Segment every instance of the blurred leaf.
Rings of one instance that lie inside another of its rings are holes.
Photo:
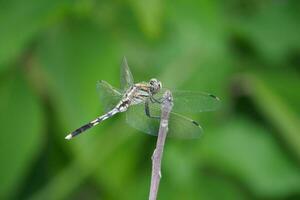
[[[5,78],[5,82],[2,80],[0,87],[0,120],[1,124],[0,145],[0,160],[1,166],[0,175],[1,179],[0,196],[1,199],[5,199],[15,194],[15,192],[31,166],[37,153],[39,152],[41,143],[43,123],[43,118],[41,105],[39,101],[29,89],[27,84],[18,72]]]
[[[294,194],[300,190],[300,172],[298,166],[295,166],[280,149],[271,134],[266,129],[246,120],[240,119],[235,119],[228,121],[226,125],[219,129],[218,133],[206,135],[205,142],[203,142],[201,147],[203,160],[213,166],[214,168],[227,173],[233,176],[244,183],[255,195],[262,197],[285,197]]]
[[[218,175],[208,173],[199,167],[207,164],[201,159],[202,155],[197,150],[205,141],[203,137],[198,140],[186,140],[184,141],[168,140],[167,144],[164,151],[164,157],[162,167],[162,179],[160,193],[162,199],[168,198],[173,199],[244,199],[241,192],[234,182]],[[200,164],[199,161],[198,156],[200,159]],[[214,191],[218,190],[218,192]]]
[[[49,82],[51,95],[54,101],[56,110],[61,118],[65,126],[70,131],[101,114],[98,109],[100,107],[99,100],[96,90],[96,84],[98,80],[103,79],[114,85],[118,81],[119,61],[115,56],[117,48],[111,37],[103,30],[85,19],[70,21],[59,25],[53,30],[48,33],[42,40],[38,50],[38,59],[41,63],[41,67],[45,70]],[[60,137],[64,137],[64,133],[60,133]]]
[[[102,190],[104,194],[105,199],[122,199],[124,194],[128,193],[127,187],[123,186],[131,184],[141,167],[142,166],[136,166],[138,159],[141,155],[145,155],[146,151],[144,152],[139,151],[142,147],[141,138],[137,134],[128,138],[127,141],[122,144],[116,147],[115,151],[103,162],[106,164],[100,166],[97,171],[96,170],[94,176],[99,186],[99,187],[103,187]],[[149,156],[149,165],[151,159]]]
[[[277,82],[283,85],[286,83],[277,79],[274,79],[270,82],[263,78],[266,75],[260,74],[262,75],[250,75],[245,79],[248,85],[247,89],[250,91],[250,95],[257,106],[262,113],[270,122],[274,127],[280,131],[282,137],[290,147],[300,159],[300,141],[299,132],[300,128],[299,123],[299,114],[296,112],[294,112],[294,107],[290,106],[288,101],[283,101],[286,99],[280,96],[273,88],[272,82]],[[291,81],[293,76],[291,76]],[[285,90],[289,90],[288,88]]]
[[[154,38],[160,35],[163,23],[162,14],[164,13],[162,12],[164,2],[159,0],[129,0],[130,4],[132,8],[136,15],[137,20],[140,22],[140,25],[143,30],[148,37]]]
[[[234,21],[236,20],[239,21],[237,29],[242,31],[252,42],[257,48],[260,53],[268,62],[276,65],[278,62],[282,62],[287,55],[291,50],[300,48],[299,30],[299,12],[293,12],[293,3],[290,1],[276,1],[278,2],[269,1],[269,3],[257,10],[253,16],[243,18],[239,18],[235,16]]]
[[[168,180],[168,177],[165,176],[165,179],[161,179],[163,180],[160,187],[159,196],[160,199],[170,199],[179,200],[183,199],[196,200],[201,199],[220,200],[218,199],[227,200],[238,199],[243,200],[241,199],[246,199],[235,185],[228,180],[227,181],[224,177],[212,176],[195,175],[192,179],[188,182],[190,183],[182,184]]]
[[[100,132],[99,130],[104,130],[105,124],[110,122],[105,122],[101,125],[90,130],[86,135],[78,137],[71,141],[65,141],[64,138],[66,134],[81,125],[101,114],[99,99],[96,90],[96,82],[101,79],[109,81],[114,87],[119,79],[118,74],[121,57],[115,55],[117,52],[118,47],[111,36],[108,32],[85,18],[81,19],[71,19],[63,23],[58,25],[47,33],[41,40],[37,52],[38,56],[37,60],[46,75],[46,80],[49,86],[49,95],[54,104],[57,115],[63,123],[64,129],[56,135],[60,140],[64,140],[64,146],[65,145],[72,150],[82,170],[92,173],[94,168],[98,165],[96,157],[103,158],[99,155],[99,151],[104,152],[109,150],[105,144],[109,144],[103,137],[110,132]],[[72,188],[79,185],[74,184],[65,192],[58,192],[57,197],[68,195]],[[50,191],[52,187],[57,188],[52,184],[48,186]],[[96,130],[99,134],[90,134]],[[81,179],[76,182],[80,185]],[[44,191],[49,191],[46,187]],[[42,196],[47,193],[41,193]],[[109,141],[117,141],[110,139]]]
[[[18,55],[24,48],[29,46],[29,42],[36,36],[38,32],[42,30],[49,25],[54,21],[61,16],[63,10],[69,0],[62,0],[64,1],[56,0],[52,1],[40,0],[33,0],[23,1],[14,0],[10,1],[2,1],[0,4],[0,24],[1,28],[0,37],[0,70],[6,66],[5,63],[11,61],[17,57]]]
[[[202,172],[196,162],[198,161],[192,153],[197,149],[193,148],[198,144],[196,140],[188,142],[185,139],[185,142],[169,139],[166,144],[162,164],[162,177],[159,190],[158,199],[175,199],[173,200],[187,199],[244,199],[242,193],[237,186],[234,185],[231,181],[219,176],[202,173]],[[151,173],[151,162],[149,157],[147,170],[142,174],[131,178],[129,183],[126,188],[127,192],[124,194],[123,199],[140,199],[147,198],[149,192]]]
[[[289,110],[294,112],[294,115],[299,115],[296,113],[300,113],[300,94],[297,90],[297,86],[300,85],[300,76],[298,72],[297,74],[297,71],[290,68],[289,69],[285,68],[286,69],[280,69],[276,70],[272,69],[263,69],[257,70],[251,74],[257,76],[256,80],[258,79],[262,81],[265,86],[269,90],[281,100],[286,105]],[[250,92],[255,93],[255,90]],[[269,97],[268,101],[272,100]]]
[[[4,1],[0,3],[0,23],[1,27],[0,38],[0,42],[1,46],[0,51],[0,64],[8,62],[16,58],[21,51],[26,47],[28,47],[30,41],[36,36],[39,31],[41,31],[55,21],[61,16],[64,7],[69,0],[58,1],[35,0],[23,1],[14,0],[10,1]]]
[[[190,1],[187,3],[184,1],[179,1],[175,3],[171,0],[168,5],[170,9],[167,10],[169,23],[168,37],[173,39],[167,45],[166,49],[176,50],[176,54],[168,57],[169,61],[165,65],[166,70],[164,70],[160,76],[164,84],[169,87],[179,87],[191,90],[206,91],[212,93],[218,92],[220,94],[223,90],[222,86],[225,86],[228,79],[228,75],[233,71],[233,67],[226,44],[227,31],[224,25],[225,16],[220,10],[219,4],[214,1]],[[219,91],[215,90],[220,87]]]
[[[91,151],[89,155],[85,154],[86,155],[85,160],[80,156],[76,157],[74,161],[70,163],[70,165],[66,166],[64,170],[60,172],[35,194],[33,195],[31,199],[36,199],[36,200],[49,198],[49,193],[52,199],[65,199],[71,196],[74,191],[78,190],[84,181],[94,173],[99,177],[98,173],[103,173],[99,170],[106,166],[105,162],[119,147],[124,145],[131,138],[126,134],[122,134],[118,137],[113,134],[102,134],[98,141],[90,142],[85,148]],[[120,129],[125,130],[124,126],[120,123],[105,130],[109,133],[115,133]],[[69,144],[70,147],[73,144]],[[79,141],[83,141],[82,139]],[[67,143],[64,144],[68,145]]]
[[[70,166],[65,166],[65,169],[61,171],[49,181],[48,180],[47,184],[36,193],[28,199],[34,200],[47,199],[65,199],[71,195],[78,187],[78,185],[80,185],[85,181],[89,174],[89,170],[82,170],[78,164],[79,163],[74,162],[69,165]]]

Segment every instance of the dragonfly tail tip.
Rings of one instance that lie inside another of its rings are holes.
[[[220,100],[219,97],[216,96],[212,94],[209,94],[210,97],[214,98],[219,101]]]
[[[70,140],[72,137],[72,135],[70,134],[65,137],[66,140]]]

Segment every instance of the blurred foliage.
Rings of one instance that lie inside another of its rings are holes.
[[[141,1],[54,0],[0,1],[0,121],[1,125],[0,144],[0,199],[147,199],[150,182],[151,155],[155,145],[155,138],[140,133],[125,124],[124,115],[116,116],[85,134],[71,141],[63,140],[67,133],[103,112],[95,88],[96,81],[102,79],[117,87],[119,83],[119,66],[122,56],[126,55],[136,81],[148,80],[153,77],[158,77],[166,87],[205,91],[218,95],[222,100],[222,108],[215,113],[203,113],[193,116],[204,126],[205,134],[200,140],[185,140],[167,139],[164,155],[161,186],[158,199],[300,199],[300,59],[300,1],[259,0],[199,1]]]

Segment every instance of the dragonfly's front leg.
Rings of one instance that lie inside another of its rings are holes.
[[[152,103],[156,103],[160,104],[163,103],[163,97],[162,97],[158,99],[156,99],[153,95],[152,97],[151,95],[150,100]]]
[[[145,112],[146,114],[149,118],[160,119],[160,116],[151,116],[149,106],[149,102],[147,99],[145,102]]]

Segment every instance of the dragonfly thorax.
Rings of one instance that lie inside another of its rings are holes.
[[[157,94],[155,93],[159,92],[162,87],[162,83],[158,80],[154,78],[152,78],[152,80],[151,78],[149,82],[150,86],[150,92],[153,94]]]

